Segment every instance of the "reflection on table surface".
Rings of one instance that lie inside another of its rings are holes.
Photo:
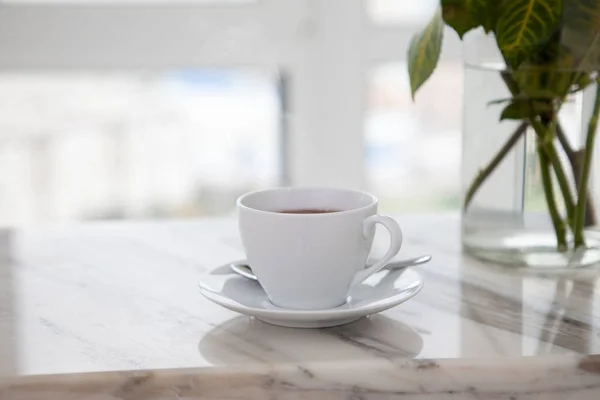
[[[291,362],[313,363],[401,358],[430,359],[600,353],[600,287],[597,283],[598,269],[589,269],[567,274],[531,274],[505,267],[486,265],[460,253],[458,218],[452,216],[423,215],[398,217],[406,234],[406,242],[399,259],[427,253],[434,256],[433,262],[417,268],[425,277],[425,288],[415,299],[381,314],[344,326],[319,330],[299,330],[274,327],[223,309],[200,297],[195,283],[202,272],[243,256],[234,221],[216,219],[164,222],[101,223],[64,227],[3,231],[0,237],[0,340],[0,372],[5,373],[32,374],[235,365],[268,365]],[[387,248],[384,235],[376,240],[375,253]]]

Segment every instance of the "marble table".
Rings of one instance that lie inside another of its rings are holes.
[[[283,329],[225,310],[199,296],[195,281],[203,271],[244,256],[234,220],[212,219],[160,222],[119,222],[1,231],[0,240],[0,400],[91,399],[95,400],[240,399],[531,399],[600,399],[600,269],[584,269],[567,274],[537,274],[483,263],[461,254],[458,217],[451,215],[398,216],[405,233],[405,244],[399,258],[431,253],[434,261],[419,268],[426,281],[424,289],[415,299],[383,313],[343,326],[320,330]],[[384,233],[376,239],[375,253],[387,247]]]

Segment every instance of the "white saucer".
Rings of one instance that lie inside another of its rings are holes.
[[[198,284],[202,295],[208,299],[230,310],[256,318],[273,325],[296,328],[320,328],[336,326],[352,322],[362,317],[386,310],[404,302],[415,296],[423,286],[422,277],[412,269],[404,269],[389,271],[382,271],[372,276],[351,291],[346,303],[336,308],[323,310],[300,310],[280,308],[272,304],[258,282],[243,277],[231,271],[228,263],[202,276]]]

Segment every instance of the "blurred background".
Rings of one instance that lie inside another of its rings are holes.
[[[412,34],[428,20],[439,0],[6,0],[0,2],[0,226],[13,226],[100,219],[212,216],[233,214],[235,198],[246,191],[277,185],[328,185],[366,189],[379,195],[383,212],[446,210],[459,208],[461,123],[463,82],[461,45],[453,32],[446,31],[442,60],[435,74],[412,102],[405,55]]]

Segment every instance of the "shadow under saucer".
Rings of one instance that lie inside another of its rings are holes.
[[[253,318],[243,317],[236,317],[214,328],[203,337],[198,346],[200,354],[209,362],[216,365],[223,364],[246,364],[251,362],[308,363],[333,361],[337,362],[373,359],[378,357],[389,358],[415,358],[422,350],[423,340],[420,334],[412,328],[401,322],[382,315],[374,315],[346,325],[330,328],[309,330],[277,327]]]

